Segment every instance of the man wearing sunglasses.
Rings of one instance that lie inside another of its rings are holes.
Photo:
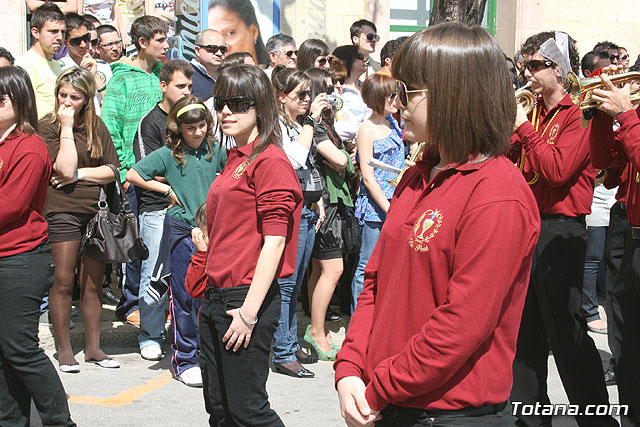
[[[219,74],[218,69],[228,50],[225,40],[222,34],[215,30],[211,29],[207,29],[197,34],[195,41],[195,55],[197,56],[190,61],[194,69],[193,82],[193,95],[197,96],[203,100],[206,100],[212,96],[213,87]]]
[[[593,51],[598,52],[603,52],[608,55],[610,60],[612,64],[617,65],[619,62],[620,57],[619,52],[619,46],[612,42],[608,41],[601,41],[594,46]]]
[[[350,28],[350,33],[352,44],[358,47],[358,52],[363,55],[368,64],[367,72],[363,74],[361,80],[363,81],[367,77],[380,69],[382,65],[375,61],[369,56],[376,50],[376,44],[380,41],[380,37],[377,33],[376,27],[374,23],[365,19],[361,19],[353,23]]]
[[[274,68],[278,65],[284,65],[289,68],[296,68],[298,51],[297,49],[295,40],[291,37],[285,34],[278,34],[269,38],[266,44],[266,49],[269,56],[270,66],[264,71],[271,80],[271,74]]]
[[[550,403],[546,383],[549,349],[552,353],[570,403],[579,406],[583,414],[587,405],[608,405],[608,398],[600,356],[592,339],[588,336],[585,318],[581,310],[586,239],[585,215],[590,213],[593,196],[596,170],[590,163],[588,132],[580,126],[581,111],[571,100],[565,89],[567,74],[579,65],[574,39],[561,32],[543,32],[530,37],[522,46],[525,74],[538,101],[528,118],[521,106],[518,107],[511,144],[517,154],[517,162],[536,199],[541,216],[541,232],[535,249],[529,287],[522,316],[513,368],[514,375],[511,401],[529,405]],[[551,415],[528,414],[515,410],[519,425],[530,426],[551,425]],[[587,416],[577,415],[578,425],[617,426],[617,422],[610,416]]]
[[[73,67],[80,67],[85,68],[91,72],[95,80],[97,92],[95,98],[96,113],[100,116],[103,95],[106,88],[106,85],[112,75],[111,67],[106,62],[94,59],[90,54],[91,35],[89,31],[89,23],[80,15],[73,13],[66,14],[66,26],[67,30],[65,40],[68,51],[67,55],[58,60],[63,71],[64,70]]]
[[[47,2],[35,10],[31,19],[31,34],[34,40],[33,46],[21,57],[16,60],[16,65],[21,67],[29,74],[36,98],[37,110],[39,118],[54,110],[55,102],[54,90],[57,77],[62,71],[58,62],[53,60],[54,54],[60,51],[63,44],[65,31],[65,17],[56,4],[52,2]]]

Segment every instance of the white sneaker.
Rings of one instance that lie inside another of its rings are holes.
[[[162,359],[163,355],[160,346],[154,345],[150,345],[142,348],[140,350],[141,357],[146,360],[154,361],[158,361]]]
[[[184,383],[186,385],[192,387],[202,387],[203,385],[202,381],[202,377],[200,368],[196,366],[188,369],[184,371],[181,375],[179,375],[177,379]]]

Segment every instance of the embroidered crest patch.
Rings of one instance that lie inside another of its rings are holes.
[[[234,171],[232,175],[232,178],[237,180],[238,179],[239,179],[241,175],[245,172],[249,164],[246,160],[245,162],[241,163]]]
[[[436,209],[436,210],[429,209],[422,214],[413,226],[413,233],[409,238],[408,243],[416,251],[424,252],[429,250],[427,244],[437,233],[442,224],[443,218],[442,212]]]

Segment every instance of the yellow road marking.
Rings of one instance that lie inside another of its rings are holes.
[[[172,380],[171,374],[167,374],[150,380],[144,384],[132,387],[109,398],[104,398],[77,396],[73,396],[69,395],[68,400],[69,402],[111,407],[117,407],[127,405],[149,393],[164,386]]]

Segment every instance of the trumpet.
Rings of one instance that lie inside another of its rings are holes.
[[[408,160],[412,162],[415,162],[422,159],[423,152],[425,151],[427,145],[426,142],[421,142],[416,149],[414,153],[411,154]],[[406,163],[401,170],[396,178],[386,181],[395,188],[402,178],[403,174],[409,167]]]
[[[535,107],[536,101],[535,94],[530,90],[531,82],[528,82],[526,85],[515,91],[515,97],[517,103],[521,104],[526,114],[527,114]]]
[[[607,89],[600,77],[579,78],[575,73],[570,72],[567,77],[567,90],[574,104],[577,104],[582,111],[589,110],[596,107],[598,103],[592,99],[592,94],[594,89]],[[628,72],[619,74],[609,75],[609,77],[614,86],[621,87],[628,83],[640,83],[640,72]],[[636,87],[631,89],[631,100],[636,101],[640,100],[640,87]]]

